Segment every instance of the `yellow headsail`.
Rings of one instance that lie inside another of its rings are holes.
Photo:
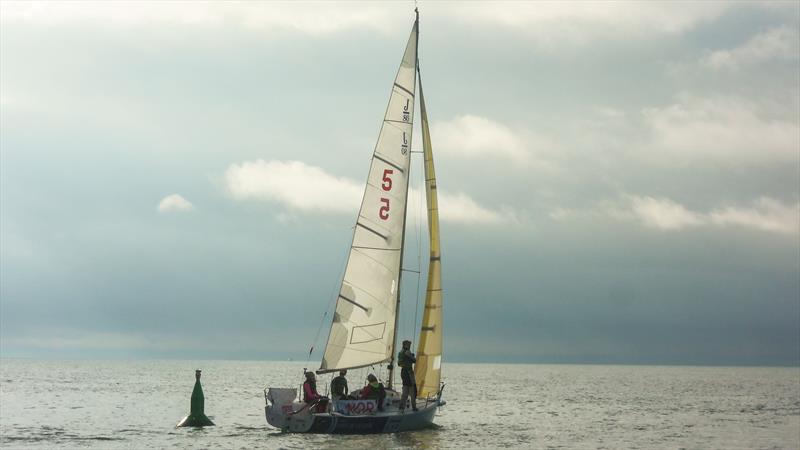
[[[419,397],[426,397],[438,394],[441,374],[442,342],[442,305],[441,264],[437,191],[434,166],[428,121],[420,74],[419,81],[419,86],[425,174],[429,232],[430,236],[430,259],[426,297],[417,353],[416,374]]]

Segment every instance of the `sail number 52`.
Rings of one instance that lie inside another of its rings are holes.
[[[380,200],[382,205],[379,210],[379,217],[383,220],[388,220],[389,218],[390,202],[389,198],[382,197]],[[392,188],[392,179],[389,177],[395,172],[391,169],[384,169],[382,180],[383,182],[381,186],[383,190],[389,192]]]

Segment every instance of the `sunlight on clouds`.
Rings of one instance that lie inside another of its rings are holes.
[[[49,1],[45,2],[5,2],[0,15],[3,21],[24,21],[50,24],[64,22],[92,22],[134,26],[168,23],[209,26],[237,25],[252,29],[267,30],[277,27],[293,29],[310,34],[321,34],[368,27],[379,32],[391,32],[402,26],[396,18],[402,14],[412,17],[412,5],[403,3],[331,2],[161,2],[126,1],[112,2],[76,1],[67,2]],[[628,2],[622,3],[556,2],[469,2],[456,8],[449,2],[421,4],[421,13],[426,20],[510,28],[535,37],[543,43],[566,42],[588,43],[592,34],[624,31],[630,33],[674,33],[683,31],[720,16],[732,7],[730,2],[699,2],[678,9],[668,2]]]
[[[798,162],[800,143],[800,125],[791,121],[766,118],[759,115],[757,106],[749,101],[734,97],[703,98],[685,94],[680,96],[677,103],[661,108],[651,108],[643,112],[644,119],[652,134],[651,157],[662,162],[681,164],[701,160],[705,160],[730,164],[777,162]]]
[[[693,211],[670,199],[631,195],[624,198],[629,204],[621,210],[607,210],[617,218],[633,218],[648,227],[668,231],[674,231],[696,226],[715,227],[739,227],[800,237],[800,203],[793,205],[786,205],[775,199],[763,197],[754,202],[749,206],[726,206],[715,208],[708,213]]]
[[[277,202],[292,210],[303,211],[324,211],[336,213],[356,213],[363,193],[363,184],[347,178],[334,177],[318,167],[308,165],[299,161],[270,161],[258,160],[231,165],[227,170],[225,176],[225,184],[229,193],[237,200],[264,200]],[[513,215],[485,208],[463,193],[453,195],[446,192],[439,192],[439,206],[442,221],[472,224],[486,224],[515,221]],[[409,194],[409,215],[413,217],[419,211],[424,211],[424,204],[414,204],[414,202],[424,202],[424,194],[411,190]],[[277,216],[282,223],[291,223],[295,218],[291,213],[282,212]]]
[[[346,178],[338,178],[328,174],[323,169],[297,161],[266,161],[260,160],[230,165],[225,174],[225,180],[228,191],[237,200],[254,199],[276,201],[290,208],[306,211],[354,212],[357,208],[363,193],[363,185]]]
[[[223,16],[209,4],[199,7],[188,7],[184,4],[172,2],[147,2],[127,1],[111,2],[77,1],[68,2],[58,1],[33,1],[29,2],[9,2],[5,4],[0,15],[3,21],[14,22],[31,22],[47,24],[70,22],[80,22],[113,23],[117,25],[138,25],[162,22],[173,22],[181,24],[218,24],[222,22]]]
[[[435,123],[431,133],[436,137],[437,150],[447,153],[470,158],[487,157],[495,157],[507,159],[518,162],[528,161],[530,157],[521,138],[506,126],[486,118],[470,115],[463,115],[446,122]]]
[[[800,54],[800,37],[797,30],[783,25],[755,36],[739,47],[728,50],[718,50],[711,53],[701,60],[701,64],[715,70],[735,70],[743,66],[753,66],[771,60],[781,60],[790,61],[797,60]]]
[[[500,8],[497,3],[479,3],[467,2],[449,12],[461,21],[485,24],[498,24],[503,26],[517,28],[524,33],[534,35],[546,42],[557,36],[562,44],[566,40],[573,42],[589,42],[592,34],[624,31],[628,33],[677,33],[691,28],[699,23],[717,18],[732,6],[730,2],[697,2],[678,8],[668,2],[584,2],[539,1],[535,2],[504,2]]]
[[[439,199],[440,218],[444,222],[472,223],[481,224],[506,223],[514,220],[514,218],[502,213],[485,208],[476,203],[473,199],[462,193],[452,195],[445,192],[439,192]]]
[[[644,197],[632,196],[630,199],[632,212],[643,224],[647,226],[664,230],[676,230],[691,226],[700,225],[703,221],[699,215],[687,209],[683,206],[671,200],[663,198]]]
[[[692,210],[683,205],[668,198],[632,195],[625,194],[615,199],[603,200],[588,208],[580,209],[561,207],[555,208],[548,213],[549,219],[559,222],[595,220],[599,217],[607,217],[618,221],[635,222],[649,228],[672,232],[694,228],[732,228],[736,227],[791,236],[800,239],[800,203],[785,204],[778,200],[767,197],[761,197],[747,206],[737,205],[727,205],[714,208],[707,212]]]
[[[767,197],[762,197],[755,202],[751,208],[733,207],[727,207],[713,210],[709,215],[710,222],[716,225],[725,226],[742,226],[771,232],[800,235],[800,204],[792,205],[784,205],[778,201]]]
[[[160,201],[157,210],[162,213],[185,212],[192,211],[194,208],[193,204],[177,193],[167,196]]]
[[[160,23],[171,23],[183,25],[212,26],[236,25],[251,29],[269,30],[275,27],[291,29],[310,34],[320,34],[336,32],[354,28],[369,28],[384,32],[400,25],[393,16],[395,9],[358,2],[349,6],[340,2],[294,3],[264,2],[158,2],[124,1],[113,2],[75,1],[67,2],[53,1],[49,2],[17,2],[4,4],[1,16],[3,21],[20,21],[50,24],[69,22],[92,22],[104,24],[111,23],[124,26],[149,26]]]

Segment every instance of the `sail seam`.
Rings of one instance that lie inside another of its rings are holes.
[[[384,119],[384,123],[393,127],[397,130],[404,131],[408,131],[403,129],[404,128],[397,125],[396,124],[398,123],[408,125],[410,125],[410,123],[402,121],[396,121],[388,119]],[[383,132],[383,128],[381,128],[381,133]]]
[[[393,167],[402,173],[405,173],[404,169],[403,169],[394,163],[388,160],[383,158],[376,153],[377,154],[374,154],[375,159],[377,159]]]
[[[373,261],[375,263],[381,266],[389,272],[393,270],[389,267],[388,267],[382,262],[370,255],[364,252],[359,251],[358,254]],[[353,246],[351,249],[356,250],[362,250],[361,248]]]

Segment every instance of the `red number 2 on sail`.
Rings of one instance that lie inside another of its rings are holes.
[[[382,181],[383,179],[382,189],[385,191],[390,191],[392,187],[392,179],[388,176],[394,173],[392,169],[385,169],[384,171]]]
[[[385,205],[381,207],[379,211],[379,215],[382,220],[388,220],[389,216],[390,203],[388,198],[380,198],[381,202]]]

